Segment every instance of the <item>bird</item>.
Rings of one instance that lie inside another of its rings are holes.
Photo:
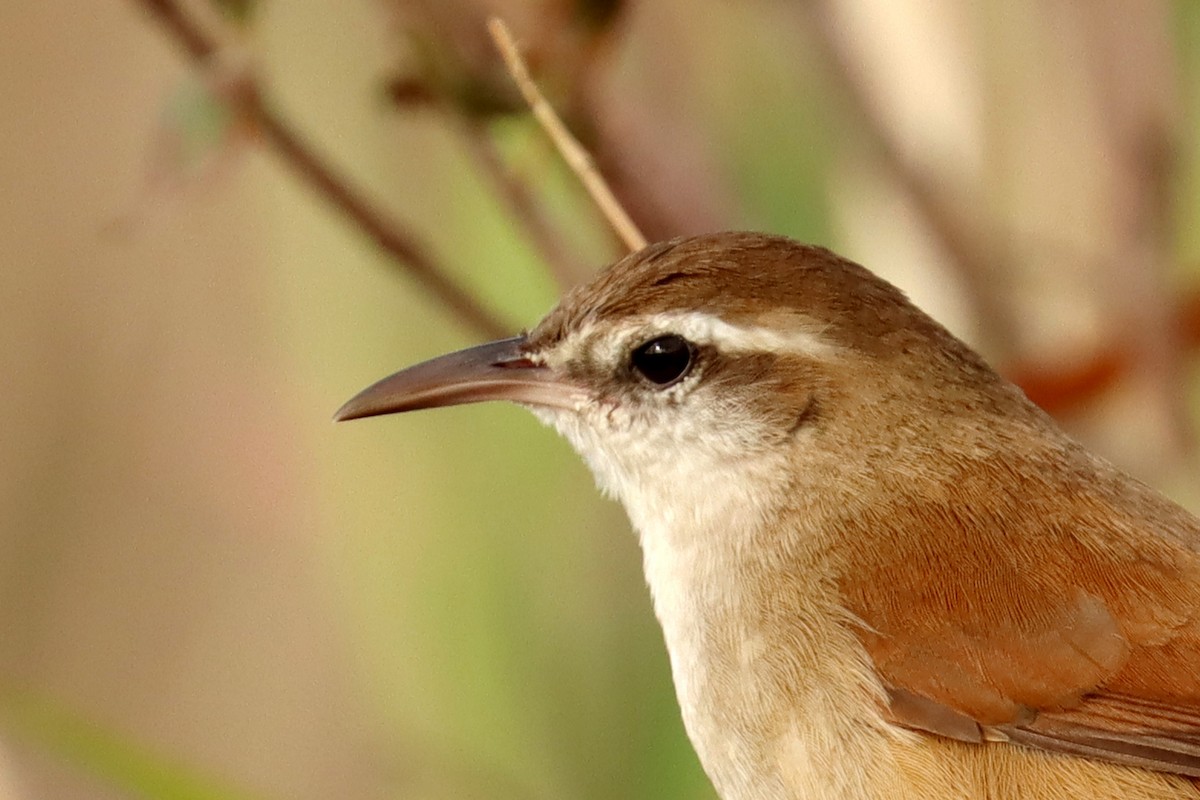
[[[653,607],[661,626],[685,730],[722,800],[842,799],[933,800],[1161,800],[1200,797],[1200,521],[1178,505],[1083,447],[972,350],[883,279],[826,249],[759,232],[721,232],[657,242],[625,257],[569,292],[539,324],[519,335],[432,359],[387,377],[353,397],[336,413],[339,420],[489,400],[514,401],[557,430],[587,462],[601,491],[621,501],[639,540]]]

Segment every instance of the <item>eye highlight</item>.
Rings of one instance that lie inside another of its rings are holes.
[[[694,362],[694,347],[689,341],[676,334],[665,334],[649,340],[633,350],[630,357],[630,364],[633,370],[651,383],[659,387],[666,387],[675,383],[684,377],[690,370]]]

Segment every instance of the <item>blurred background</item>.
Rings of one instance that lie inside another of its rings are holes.
[[[480,406],[334,426],[330,414],[357,389],[408,363],[535,323],[562,292],[623,252],[522,108],[485,34],[486,14],[504,14],[539,79],[650,239],[720,228],[764,229],[831,246],[889,278],[991,359],[1089,445],[1197,511],[1195,348],[1200,344],[1200,5],[1192,0],[752,0],[290,0],[121,0],[88,4],[56,0],[0,5],[0,374],[0,798],[713,798],[681,728],[633,537],[618,507],[599,498],[569,448],[518,408]]]

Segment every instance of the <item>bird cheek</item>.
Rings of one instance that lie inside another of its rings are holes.
[[[615,397],[608,395],[602,395],[594,399],[581,415],[581,422],[598,432],[609,434],[620,431],[628,426],[629,417],[626,405],[622,403]]]

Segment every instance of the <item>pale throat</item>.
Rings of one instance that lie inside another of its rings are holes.
[[[645,575],[666,643],[684,723],[705,768],[726,800],[790,798],[796,786],[838,786],[850,790],[844,796],[861,797],[862,772],[832,778],[824,772],[850,752],[853,764],[870,760],[882,722],[877,709],[881,693],[818,564],[825,542],[805,540],[821,528],[816,520],[781,526],[779,514],[795,500],[789,481],[797,446],[804,447],[803,436],[784,446],[761,420],[746,411],[693,395],[683,411],[665,403],[652,408],[596,403],[570,412],[530,409],[567,439],[588,464],[602,492],[621,501],[641,542]],[[700,341],[714,341],[724,353],[751,350],[799,351],[807,357],[832,358],[832,347],[806,330],[781,334],[758,328],[737,328],[703,314],[682,317]],[[788,653],[788,659],[766,658],[767,653]],[[796,580],[796,570],[810,573],[811,579]],[[621,348],[613,347],[606,360],[615,360]],[[561,350],[549,362],[567,358]]]
[[[840,786],[846,797],[871,797],[869,770],[829,774],[830,763],[878,763],[884,745],[881,691],[827,581],[821,580],[817,542],[805,542],[803,530],[781,531],[775,512],[782,502],[776,492],[787,491],[778,476],[785,473],[773,459],[763,458],[694,472],[685,496],[665,497],[641,490],[624,499],[642,543],[645,573],[670,656],[673,677],[685,724],[702,762],[725,798],[793,798],[798,787]],[[802,580],[780,578],[780,570],[813,572]],[[788,653],[788,660],[767,657],[771,654]]]

